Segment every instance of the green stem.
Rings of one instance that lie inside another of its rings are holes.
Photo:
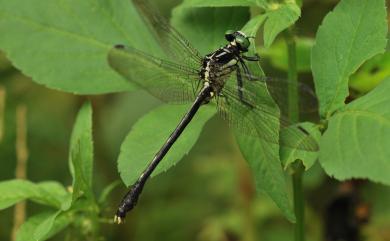
[[[284,37],[287,45],[288,53],[288,81],[292,83],[288,85],[288,104],[289,102],[288,114],[289,118],[292,123],[296,123],[299,122],[299,108],[298,81],[297,61],[296,50],[296,41],[291,29],[289,29],[284,32]],[[304,224],[304,194],[302,186],[302,182],[304,170],[303,166],[300,162],[293,166],[294,174],[292,175],[293,185],[294,206],[294,210],[296,218],[295,231],[295,241],[305,241]]]
[[[295,213],[296,217],[295,232],[295,241],[303,241],[305,240],[304,225],[304,193],[302,185],[302,181],[303,177],[304,169],[303,165],[299,162],[295,168],[295,172],[292,176],[293,184],[294,208]]]

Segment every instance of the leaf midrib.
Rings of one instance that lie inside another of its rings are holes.
[[[390,128],[390,119],[387,118],[382,115],[371,111],[365,110],[346,110],[344,111],[337,114],[337,115],[341,116],[346,115],[354,115],[361,116],[377,120],[377,121],[389,126]]]

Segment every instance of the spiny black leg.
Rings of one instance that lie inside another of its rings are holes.
[[[243,101],[243,91],[242,93],[243,83],[241,73],[241,71],[239,67],[236,69],[237,85],[238,95],[240,100]]]
[[[245,61],[241,58],[239,58],[239,62],[240,62],[243,68],[245,74],[248,80],[252,80],[251,76],[252,76],[249,69],[245,63]]]
[[[248,61],[251,61],[256,62],[260,60],[260,56],[257,54],[254,55],[256,56],[246,56],[242,55],[242,58]]]

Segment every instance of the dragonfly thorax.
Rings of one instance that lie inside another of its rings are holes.
[[[229,43],[225,46],[205,56],[202,61],[202,66],[199,74],[201,78],[204,82],[204,86],[211,86],[214,92],[210,95],[218,95],[222,89],[229,74],[238,68],[237,64],[242,59],[241,54],[247,52],[250,44],[249,38],[243,32],[239,31],[228,30],[225,34],[225,38]]]
[[[241,52],[237,46],[238,45],[229,44],[209,54],[204,57],[202,63],[202,67],[200,71],[200,76],[204,83],[204,85],[210,85],[212,88],[215,95],[218,95],[223,87],[228,76],[232,72],[237,68],[237,64],[239,60]]]

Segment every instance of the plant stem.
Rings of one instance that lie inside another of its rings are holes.
[[[293,185],[294,207],[295,214],[296,218],[295,231],[295,241],[303,241],[305,240],[304,225],[304,193],[302,185],[302,181],[303,177],[304,169],[303,165],[299,162],[295,167],[294,173],[292,176]]]
[[[299,108],[298,81],[297,63],[296,46],[296,41],[291,29],[289,29],[284,32],[284,37],[287,45],[288,53],[288,80],[293,83],[288,85],[288,101],[289,105],[288,110],[288,114],[289,118],[292,123],[297,123],[299,120]],[[296,218],[295,231],[295,241],[305,241],[304,228],[304,194],[302,186],[302,182],[304,170],[304,168],[300,161],[291,167],[293,167],[294,172],[292,176],[293,186],[294,206],[294,210]]]

